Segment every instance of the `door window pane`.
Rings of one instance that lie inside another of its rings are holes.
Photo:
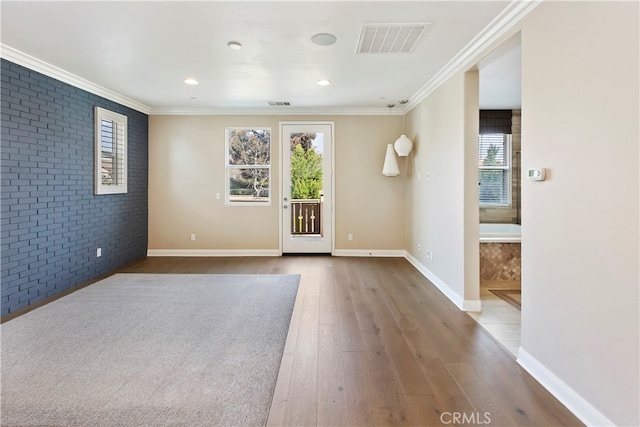
[[[322,221],[323,187],[323,133],[291,133],[290,138],[291,198],[291,232],[292,236],[301,235],[322,235]]]

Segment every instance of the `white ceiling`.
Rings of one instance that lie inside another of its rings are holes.
[[[269,109],[267,101],[289,101],[294,109],[379,109],[403,99],[411,99],[507,7],[510,1],[298,1],[98,2],[43,2],[1,1],[1,39],[4,50],[16,50],[137,102],[154,111],[178,109]],[[361,28],[364,23],[431,23],[411,54],[355,54]],[[510,94],[499,88],[501,77],[514,75],[515,54],[508,54],[481,69],[481,76],[490,76],[491,91],[481,89],[484,103],[491,103],[492,108],[512,108]],[[333,46],[317,46],[309,40],[316,33],[332,33],[338,40]],[[230,50],[227,41],[239,41],[244,47],[240,50]],[[198,86],[187,86],[182,81],[188,77],[199,79]],[[316,82],[321,79],[331,80],[330,86],[319,86]],[[513,77],[505,77],[512,84]]]
[[[521,50],[518,38],[514,42],[519,43],[515,46],[509,46],[508,50],[501,49],[481,62],[478,66],[480,83],[479,98],[480,105],[482,109],[517,109],[521,108]]]

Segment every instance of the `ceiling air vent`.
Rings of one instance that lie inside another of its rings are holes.
[[[289,106],[292,104],[288,101],[268,101],[268,105],[278,107],[283,106]]]
[[[365,24],[362,26],[356,54],[380,54],[411,53],[421,37],[431,25],[430,23],[420,23],[416,24]]]

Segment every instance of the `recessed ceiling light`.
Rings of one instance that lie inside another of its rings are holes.
[[[329,46],[335,43],[337,40],[336,36],[332,34],[326,33],[319,33],[311,37],[311,41],[315,44],[321,46]]]
[[[322,80],[318,80],[317,83],[318,85],[325,86],[329,85],[332,83],[329,80],[323,79]]]
[[[184,80],[184,83],[190,85],[197,85],[199,83],[196,79],[192,78],[188,78]]]
[[[230,49],[237,50],[241,49],[242,48],[242,44],[240,42],[234,41],[229,41],[227,44],[227,45]]]

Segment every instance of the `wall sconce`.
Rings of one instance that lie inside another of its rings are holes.
[[[388,144],[383,169],[383,175],[388,176],[397,176],[399,173],[399,169],[395,154],[396,153],[402,157],[408,156],[413,146],[412,141],[403,133],[393,144]],[[396,104],[387,104],[391,115],[391,110]],[[407,104],[407,100],[402,100],[398,102],[402,105]],[[403,117],[403,132],[404,132],[404,115]]]
[[[394,148],[393,144],[388,144],[384,161],[382,174],[385,176],[396,176],[400,173],[397,161],[395,155]]]
[[[402,134],[395,142],[394,147],[397,154],[402,157],[407,157],[410,152],[412,148],[412,142],[406,135]]]

